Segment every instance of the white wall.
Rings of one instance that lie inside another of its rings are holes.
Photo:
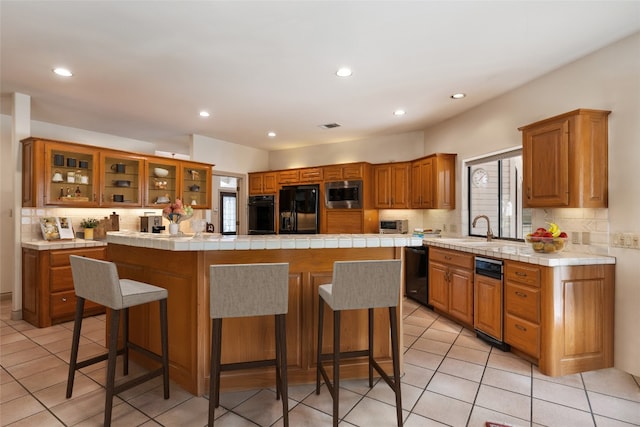
[[[245,174],[248,172],[268,170],[268,153],[267,151],[236,144],[199,135],[192,135],[191,158],[196,161],[214,164],[216,171],[230,172],[236,174]]]

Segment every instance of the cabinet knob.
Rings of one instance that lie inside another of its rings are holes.
[[[67,298],[65,297],[63,297],[62,300],[62,302],[67,302]]]
[[[516,291],[515,294],[520,297],[525,298],[527,298],[527,294],[523,293],[519,291]]]
[[[514,273],[517,274],[515,275],[522,277],[527,277],[527,273],[518,271]]]

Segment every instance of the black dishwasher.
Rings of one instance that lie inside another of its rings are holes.
[[[405,295],[410,298],[430,308],[434,308],[428,303],[428,246],[419,246],[417,247],[405,247]]]

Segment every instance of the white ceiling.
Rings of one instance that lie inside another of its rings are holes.
[[[615,41],[640,30],[640,1],[179,1],[0,1],[0,26],[2,114],[11,114],[10,93],[17,92],[32,96],[32,119],[157,143],[160,150],[188,143],[191,133],[270,150],[350,140],[420,130],[458,114]],[[76,74],[68,80],[51,73],[54,66],[66,66]],[[353,68],[352,78],[338,78],[334,73],[343,64]],[[455,101],[449,98],[453,92],[466,92],[467,98]],[[335,122],[343,126],[328,131],[318,125]],[[202,108],[212,113],[206,120],[197,115]],[[399,107],[408,113],[399,118],[392,114]],[[277,138],[266,137],[267,131],[276,131]]]

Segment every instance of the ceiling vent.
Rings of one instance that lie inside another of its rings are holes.
[[[318,126],[325,129],[330,129],[339,127],[342,125],[335,123],[327,123],[329,124],[325,124]]]

